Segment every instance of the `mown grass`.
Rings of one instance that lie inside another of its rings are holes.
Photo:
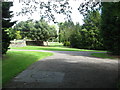
[[[11,47],[11,49],[15,49],[28,50],[42,50],[55,51],[88,51],[101,52],[107,52],[105,51],[95,50],[81,49],[72,48],[62,47],[54,47],[40,46],[26,46],[24,47]]]
[[[104,58],[113,59],[117,59],[117,57],[109,55],[106,53],[93,53],[90,55],[96,57],[100,58]]]
[[[57,42],[49,42],[48,46],[51,47],[66,47],[62,45],[64,44]]]
[[[54,55],[52,53],[46,52],[42,52],[28,51],[8,51],[6,55],[3,57],[2,66],[3,70],[2,68],[2,82],[3,86],[14,77],[18,74],[24,70],[33,63],[48,56]]]

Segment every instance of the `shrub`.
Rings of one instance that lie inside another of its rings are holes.
[[[23,37],[20,35],[20,31],[16,31],[15,36],[16,34],[16,39],[21,39]]]
[[[70,42],[69,41],[65,41],[63,45],[66,46],[70,46]]]
[[[12,40],[14,40],[16,36],[15,33],[16,31],[15,30],[11,28],[8,28],[5,30],[11,39]]]
[[[70,37],[70,39],[71,47],[76,48],[80,48],[81,44],[80,40],[81,42],[81,37],[80,33],[75,31],[75,32],[72,33]]]

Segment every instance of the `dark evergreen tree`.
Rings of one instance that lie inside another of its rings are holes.
[[[104,43],[104,45],[108,51],[109,52],[112,54],[120,55],[120,40],[119,42],[120,36],[120,31],[119,33],[120,29],[120,2],[103,2],[102,5],[102,26],[101,33],[103,37]]]
[[[94,10],[92,11],[88,11],[86,16],[84,16],[84,26],[83,24],[82,28],[87,30],[87,34],[86,32],[87,36],[86,39],[82,39],[85,40],[87,41],[85,42],[87,46],[87,48],[92,49],[104,49],[103,44],[103,39],[100,34],[100,31],[101,27],[100,29],[101,23],[101,16],[98,10]],[[84,35],[83,33],[82,35]]]
[[[10,9],[9,8],[14,4],[11,2],[2,2],[2,54],[6,54],[6,53],[9,48],[8,49],[10,42],[11,39],[5,30],[8,28],[12,27],[13,26],[15,22],[9,22],[11,21],[11,17],[14,15],[10,14],[13,12],[8,10]]]

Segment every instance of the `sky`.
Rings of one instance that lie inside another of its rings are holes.
[[[16,17],[16,12],[22,11],[21,10],[21,8],[25,6],[21,4],[23,3],[19,3],[19,0],[15,0],[13,1],[13,5],[10,9],[12,12],[13,10],[14,18],[13,16],[12,21],[16,21],[17,19],[18,22],[23,21],[29,20],[28,19],[29,16],[31,19],[38,20],[40,19],[39,10],[38,11],[34,11],[36,12],[31,15],[33,16],[30,15],[26,16],[28,15],[21,16],[23,15],[17,16]],[[77,10],[81,2],[85,1],[83,0],[69,0],[69,4],[72,8],[72,12],[71,17],[72,17],[72,21],[75,23],[79,22],[81,26],[83,23],[83,19],[82,21],[83,17],[79,12],[78,10]],[[65,21],[64,18],[66,16],[63,15],[54,13],[56,20],[56,21],[60,22],[64,22]],[[40,0],[45,2],[46,1],[47,3],[48,0]],[[51,20],[50,24],[54,24]],[[31,3],[32,5],[35,3]]]

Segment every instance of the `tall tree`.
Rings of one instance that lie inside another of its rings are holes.
[[[60,23],[58,24],[59,26],[59,38],[60,42],[63,42],[71,40],[70,39],[70,34],[71,36],[73,29],[74,31],[74,23],[71,21],[65,21],[64,23]]]
[[[104,45],[109,52],[113,54],[120,55],[120,41],[119,43],[120,36],[120,32],[119,34],[120,28],[120,1],[118,2],[102,2],[102,27],[101,31],[103,38],[104,41]]]
[[[7,31],[5,31],[6,29],[12,27],[13,26],[15,22],[11,22],[11,17],[13,16],[12,11],[9,11],[10,7],[14,4],[11,2],[2,2],[2,54],[6,54],[6,53],[9,48],[8,49],[10,42],[11,39],[7,33]]]
[[[89,49],[104,49],[103,44],[103,39],[100,34],[100,31],[101,27],[100,29],[101,23],[101,16],[98,10],[94,10],[92,11],[88,11],[87,15],[85,16],[84,17],[84,21],[83,19],[84,23],[82,27],[82,28],[87,30],[86,45],[88,45]]]

